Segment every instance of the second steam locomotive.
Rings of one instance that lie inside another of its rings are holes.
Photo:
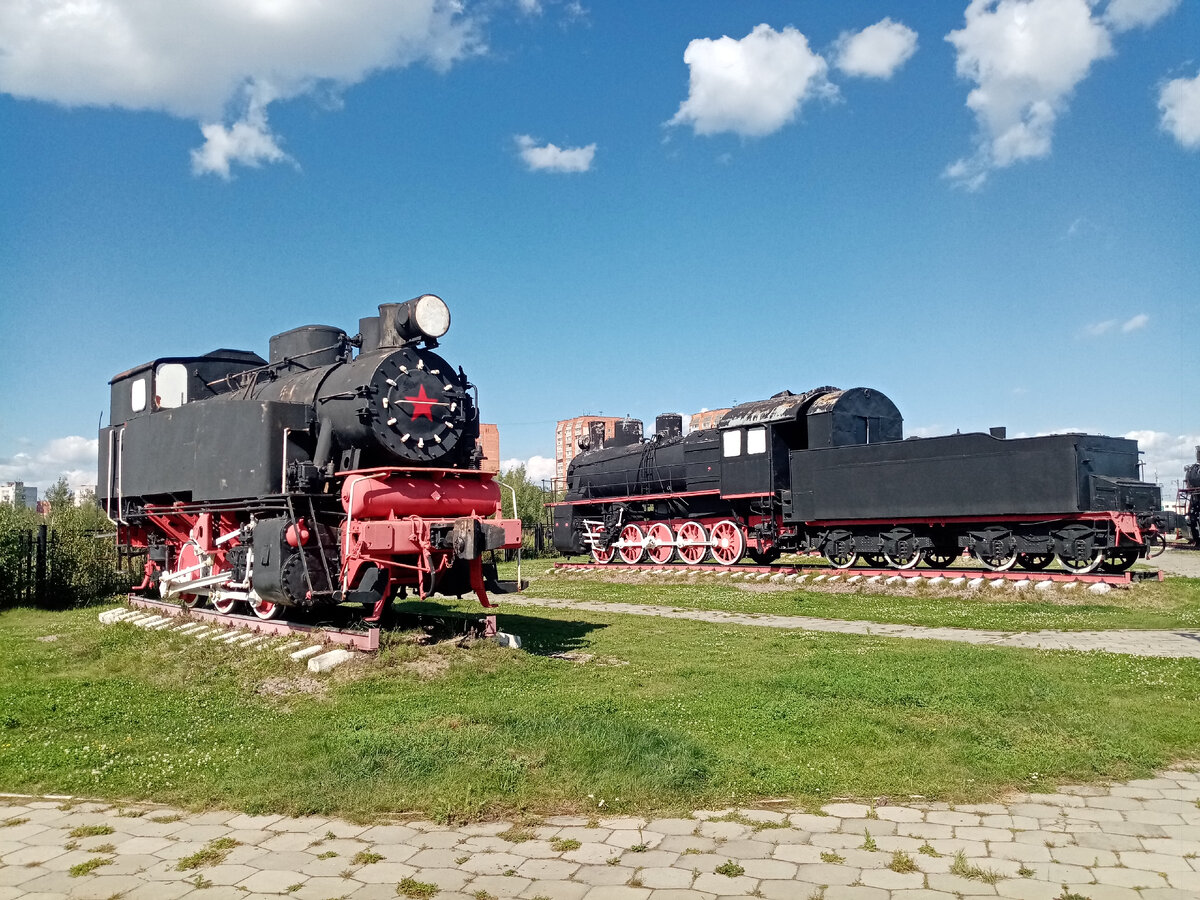
[[[1055,561],[1075,573],[1127,570],[1159,540],[1160,488],[1140,479],[1137,441],[1076,433],[1007,440],[1001,432],[904,439],[901,413],[889,398],[875,389],[822,387],[798,395],[788,392],[734,407],[712,428],[681,434],[678,416],[663,416],[651,440],[624,447],[592,446],[574,459],[568,471],[565,498],[553,508],[555,544],[564,554],[589,554],[599,563],[671,562],[735,564],[746,555],[766,563],[787,552],[818,552],[837,568],[848,568],[859,560],[905,570],[922,563],[943,567],[965,552],[990,570],[1042,570]]]
[[[451,323],[447,304],[432,294],[379,306],[379,315],[361,319],[355,338],[335,326],[305,326],[271,337],[269,360],[251,352],[222,349],[201,356],[158,358],[112,379],[110,425],[100,430],[98,499],[118,526],[118,543],[147,557],[142,587],[191,606],[205,599],[223,613],[242,603],[263,619],[345,602],[369,606],[376,621],[396,593],[474,593],[488,607],[482,556],[487,550],[520,546],[520,520],[500,518],[500,490],[491,472],[482,471],[476,391],[464,372],[433,351]]]

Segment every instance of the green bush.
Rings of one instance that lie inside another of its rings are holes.
[[[35,542],[38,528],[44,523],[48,529],[46,572],[47,578],[41,604],[55,608],[78,607],[129,589],[133,577],[119,571],[113,534],[115,527],[95,503],[86,501],[76,507],[63,480],[45,493],[50,505],[49,515],[44,517],[30,509],[0,503],[0,607],[14,606],[23,600],[21,586],[34,574],[27,534],[33,533]]]

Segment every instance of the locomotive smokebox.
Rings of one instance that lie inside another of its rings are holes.
[[[663,413],[656,417],[655,424],[655,434],[663,439],[668,439],[681,436],[683,432],[683,418],[681,414],[675,413]]]
[[[448,307],[440,297],[432,294],[426,294],[403,303],[380,304],[379,309],[380,332],[378,345],[382,348],[392,348],[423,339],[429,347],[437,346],[437,340],[447,332],[451,319]]]
[[[269,343],[269,363],[274,364],[295,360],[300,368],[309,369],[332,365],[339,361],[344,351],[346,334],[343,330],[332,326],[310,325],[296,328],[273,336]]]

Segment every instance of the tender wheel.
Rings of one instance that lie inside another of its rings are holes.
[[[282,608],[279,604],[259,598],[257,595],[252,593],[250,603],[251,608],[257,617],[264,620],[270,620],[278,617]]]
[[[734,565],[743,557],[746,545],[744,535],[740,526],[731,520],[723,520],[712,527],[710,551],[715,561],[722,565]]]
[[[995,554],[991,553],[977,554],[976,557],[983,566],[993,571],[1001,572],[1011,570],[1017,562],[1018,555],[1015,550],[1008,554]]]
[[[622,530],[620,534],[620,540],[622,544],[619,549],[620,559],[627,564],[632,565],[639,563],[643,557],[645,549],[645,534],[638,525],[628,523]]]
[[[670,562],[675,553],[674,540],[670,527],[666,523],[658,522],[650,526],[646,533],[645,548],[647,557],[655,564],[662,565]]]
[[[1046,569],[1054,559],[1054,554],[1036,554],[1020,553],[1017,558],[1017,562],[1021,568],[1030,571],[1042,571]]]
[[[1016,563],[1019,555],[1016,548],[1016,542],[1010,532],[1001,528],[992,528],[978,535],[971,548],[972,555],[985,567],[994,571],[1009,571]]]
[[[907,570],[916,567],[924,555],[921,549],[908,542],[899,542],[897,549],[894,553],[884,552],[884,556],[889,566],[896,569]]]
[[[854,565],[857,557],[854,547],[854,538],[847,530],[831,534],[826,541],[823,550],[823,555],[832,567],[838,569],[846,569]]]
[[[1109,550],[1104,555],[1101,565],[1101,570],[1110,573],[1122,573],[1129,570],[1136,562],[1141,554],[1136,550]]]
[[[1103,563],[1106,551],[1102,548],[1096,549],[1092,556],[1078,558],[1059,554],[1057,558],[1062,566],[1075,574],[1087,574],[1096,570]]]
[[[678,528],[676,534],[677,553],[683,562],[693,565],[698,564],[704,560],[709,545],[708,536],[704,528],[700,523],[693,521],[688,521],[681,524]]]
[[[886,564],[886,560],[882,554],[876,553],[865,553],[860,555],[864,563],[873,568],[883,568]]]
[[[941,569],[949,567],[960,555],[957,550],[943,550],[935,548],[926,549],[924,556],[924,560],[927,566]]]

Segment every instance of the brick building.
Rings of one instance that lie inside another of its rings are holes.
[[[694,430],[714,428],[725,414],[729,412],[730,408],[707,410],[692,414],[689,418],[689,432]]]
[[[480,423],[480,447],[483,453],[483,457],[480,464],[480,469],[485,472],[499,473],[500,467],[500,457],[498,429],[497,425]]]

